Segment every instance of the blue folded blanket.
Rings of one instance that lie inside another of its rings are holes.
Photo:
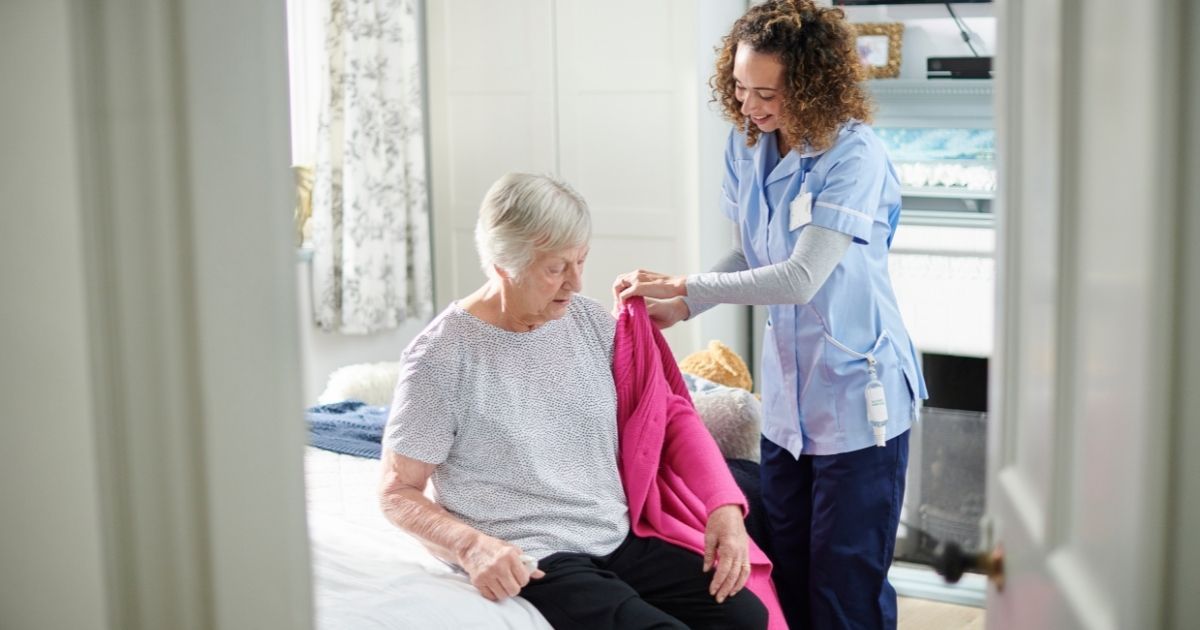
[[[315,406],[307,409],[305,415],[308,426],[308,443],[312,446],[337,453],[376,459],[380,459],[382,435],[387,421],[388,407],[370,406],[360,401],[349,400],[330,404]],[[702,378],[684,374],[686,384],[691,393],[704,392],[725,387]]]
[[[312,407],[306,410],[305,416],[308,426],[308,441],[311,446],[334,452],[367,458],[379,459],[381,455],[381,441],[387,418],[388,407],[371,406],[359,401],[344,401],[336,403]]]

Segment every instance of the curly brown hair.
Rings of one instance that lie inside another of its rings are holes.
[[[741,111],[741,104],[735,96],[734,60],[739,44],[744,43],[760,53],[777,55],[784,68],[783,105],[781,129],[792,146],[808,146],[817,150],[828,149],[833,143],[840,125],[852,119],[870,122],[873,106],[861,83],[864,73],[855,45],[855,36],[841,9],[816,6],[812,0],[769,0],[751,8],[735,22],[719,51],[715,73],[710,82],[714,102],[719,102],[727,119],[746,133],[748,147],[755,145],[761,133]]]

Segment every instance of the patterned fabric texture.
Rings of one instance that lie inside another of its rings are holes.
[[[312,198],[313,290],[315,320],[322,329],[352,334],[365,334],[395,328],[408,318],[432,316],[432,280],[421,87],[415,0],[332,0],[326,18],[325,43],[328,82],[321,99],[316,149],[315,181]]]
[[[538,559],[559,551],[606,556],[624,540],[629,528],[628,512],[617,466],[616,392],[610,367],[615,322],[605,307],[586,297],[574,295],[565,316],[527,332],[510,332],[481,321],[453,303],[406,347],[383,441],[385,448],[435,466],[431,480],[439,504],[471,527],[513,544]]]

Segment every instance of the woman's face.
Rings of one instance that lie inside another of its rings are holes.
[[[517,278],[506,282],[509,287],[508,304],[504,307],[520,321],[535,325],[559,318],[566,314],[567,308],[573,294],[581,290],[581,278],[589,247],[584,246],[553,251],[538,251],[530,264]]]
[[[781,127],[780,116],[782,112],[784,68],[777,55],[756,52],[748,43],[740,42],[735,55],[732,74],[735,81],[735,97],[741,104],[741,113],[750,117],[755,126],[764,133],[774,132]]]

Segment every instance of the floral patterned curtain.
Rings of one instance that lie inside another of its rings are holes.
[[[432,313],[432,281],[420,67],[419,63],[416,0],[332,0],[328,6],[325,35],[328,84],[321,98],[312,202],[313,298],[316,323],[323,329],[352,334],[365,334],[394,328],[410,317],[428,318]]]

